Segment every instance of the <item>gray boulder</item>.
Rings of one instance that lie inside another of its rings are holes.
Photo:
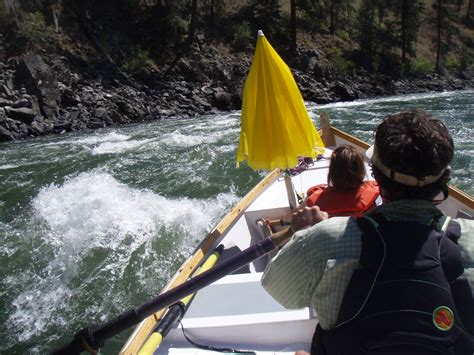
[[[50,120],[55,121],[58,116],[58,105],[61,97],[59,88],[54,73],[53,73],[40,55],[30,55],[23,58],[18,65],[15,75],[16,86],[25,88],[27,92],[37,97],[42,114]]]
[[[34,121],[34,119],[37,114],[35,111],[29,108],[23,107],[17,108],[9,107],[5,107],[6,114],[11,118],[18,121],[25,123],[30,124]]]

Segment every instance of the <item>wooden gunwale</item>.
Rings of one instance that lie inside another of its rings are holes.
[[[370,144],[369,144],[364,141],[346,133],[336,128],[331,126],[331,133],[349,142],[350,143],[366,150],[370,147]]]
[[[187,280],[200,264],[204,258],[211,250],[221,235],[228,231],[231,226],[233,225],[246,209],[266,187],[276,180],[280,175],[280,169],[275,169],[264,177],[253,189],[244,196],[208,235],[198,247],[192,256],[185,261],[164,289],[161,291],[162,293],[177,286]],[[164,314],[167,309],[163,309],[147,318],[138,325],[121,350],[119,354],[137,354],[153,330],[156,324]]]
[[[455,199],[459,201],[466,206],[471,209],[474,209],[474,197],[470,195],[456,187],[451,185],[449,185],[449,195],[451,196]]]

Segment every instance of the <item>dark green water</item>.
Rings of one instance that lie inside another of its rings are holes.
[[[156,295],[199,241],[242,196],[264,176],[244,167],[234,168],[240,125],[240,112],[188,120],[164,121],[35,139],[29,141],[0,144],[0,354],[42,354],[72,339],[73,334],[84,326],[109,320],[130,307],[141,303]],[[442,119],[451,131],[457,148],[453,165],[453,184],[472,194],[474,190],[472,171],[474,160],[474,91],[455,92],[404,96],[320,106],[308,104],[309,111],[319,127],[318,112],[328,111],[333,125],[366,141],[372,141],[372,131],[384,115],[408,108],[423,108]],[[108,342],[102,353],[117,353],[130,332],[125,332]]]

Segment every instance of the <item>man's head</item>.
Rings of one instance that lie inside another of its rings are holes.
[[[447,183],[450,177],[450,169],[449,165],[453,157],[454,149],[453,141],[447,129],[442,122],[432,117],[422,110],[414,110],[387,116],[376,130],[374,146],[368,150],[367,155],[371,159],[374,179],[375,178],[379,184],[383,197],[388,200],[407,199],[417,199],[432,200],[442,191],[447,199]]]

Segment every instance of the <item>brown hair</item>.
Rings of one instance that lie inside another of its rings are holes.
[[[328,175],[327,179],[328,185],[338,191],[349,191],[358,188],[362,182],[365,176],[364,158],[361,152],[352,146],[345,144],[335,148],[331,156]]]
[[[450,178],[450,170],[448,166],[453,158],[454,150],[453,140],[444,124],[440,121],[422,110],[413,110],[387,116],[376,130],[375,143],[380,161],[386,166],[400,173],[416,177],[421,179],[426,176],[442,174],[440,178],[433,183],[420,187],[403,185],[390,179],[381,172],[376,166],[372,166],[372,174],[379,184],[381,191],[385,192],[384,198],[389,200],[402,199],[421,199],[433,201],[438,193],[443,192],[445,200],[448,196],[448,182]]]

